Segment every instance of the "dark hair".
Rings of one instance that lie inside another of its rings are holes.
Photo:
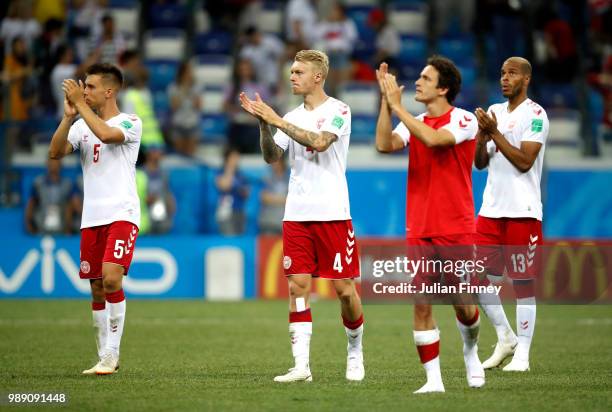
[[[123,76],[119,68],[114,65],[107,63],[97,63],[90,66],[86,71],[86,75],[99,75],[105,80],[109,80],[116,84],[120,89],[123,84]]]
[[[191,64],[189,60],[183,60],[179,65],[178,69],[177,69],[175,81],[177,84],[181,82],[183,77],[189,68],[190,68]]]
[[[129,61],[140,57],[138,50],[134,49],[128,49],[124,51],[119,55],[118,63],[122,66],[126,65]]]
[[[437,88],[444,88],[448,89],[446,96],[448,103],[452,104],[461,89],[461,74],[455,64],[449,59],[445,57],[437,55],[434,55],[427,60],[427,64],[435,68],[439,74],[438,83]]]

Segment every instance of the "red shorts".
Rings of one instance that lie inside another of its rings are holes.
[[[102,278],[102,263],[113,263],[122,266],[125,270],[124,274],[127,275],[132,258],[135,244],[139,229],[133,223],[125,221],[118,221],[107,225],[85,228],[81,230],[80,255],[80,267],[79,276],[83,279],[97,279]]]
[[[429,286],[435,284],[451,285],[456,286],[463,282],[466,277],[471,274],[474,260],[473,234],[469,233],[425,238],[407,238],[408,251],[407,256],[411,261],[423,262],[411,282],[419,291],[423,284]]]
[[[360,271],[358,250],[351,220],[339,221],[307,222],[283,221],[283,249],[284,253],[283,264],[285,275],[306,274],[331,279],[345,279],[359,277]]]
[[[476,223],[477,233],[475,239],[477,247],[477,258],[485,260],[487,270],[490,274],[501,276],[505,270],[511,279],[532,279],[536,277],[540,261],[538,246],[543,244],[542,227],[541,221],[534,218],[490,218],[478,215]]]

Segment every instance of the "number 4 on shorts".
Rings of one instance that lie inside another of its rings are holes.
[[[343,272],[342,261],[341,253],[336,253],[334,261],[333,268],[335,270],[339,273],[341,273]]]

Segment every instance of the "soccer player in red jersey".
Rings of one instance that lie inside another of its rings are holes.
[[[402,87],[398,86],[395,76],[389,74],[386,63],[382,63],[376,72],[382,96],[376,131],[376,147],[379,152],[393,152],[409,146],[406,228],[409,257],[416,261],[422,257],[437,259],[473,259],[470,254],[473,247],[474,221],[471,174],[477,128],[477,122],[473,113],[451,106],[461,87],[461,75],[452,61],[439,55],[429,58],[416,83],[416,100],[426,105],[426,112],[414,118],[401,104]],[[440,334],[433,317],[430,295],[418,294],[414,307],[414,340],[427,376],[427,383],[414,393],[444,392],[439,360]],[[458,325],[463,341],[463,350],[469,387],[482,387],[485,382],[484,370],[478,357],[477,348],[480,321],[477,307],[462,300],[460,295],[453,295],[453,301]],[[435,284],[457,285],[462,281],[456,273],[428,273],[419,271],[411,281],[418,291]],[[392,130],[391,115],[399,117],[400,123]]]
[[[545,110],[527,96],[532,70],[530,62],[520,57],[511,57],[505,61],[501,69],[500,83],[506,102],[492,105],[486,113],[480,108],[476,109],[479,131],[476,147],[475,165],[479,170],[488,167],[488,176],[481,207],[476,224],[476,241],[479,259],[486,258],[488,275],[484,280],[487,285],[490,279],[500,283],[504,270],[513,281],[517,304],[516,309],[517,337],[510,326],[498,295],[480,295],[480,304],[495,327],[498,338],[493,355],[483,363],[485,369],[497,367],[508,357],[514,354],[512,361],[504,367],[504,371],[529,371],[529,352],[536,321],[535,283],[538,246],[542,244],[542,206],[540,188],[541,176],[544,158],[544,147],[549,128],[549,123]]]
[[[290,77],[293,94],[303,96],[303,104],[281,117],[257,95],[253,101],[242,92],[240,96],[242,108],[259,120],[260,130],[260,142],[264,158],[269,163],[277,161],[283,156],[284,151],[289,150],[291,172],[283,222],[283,265],[288,282],[290,297],[289,329],[295,365],[287,374],[275,377],[275,382],[313,381],[309,364],[309,349],[312,332],[312,320],[309,298],[313,275],[331,280],[341,304],[341,313],[348,341],[346,379],[360,382],[365,376],[362,351],[363,319],[361,302],[353,280],[360,275],[358,251],[350,213],[348,190],[345,174],[351,127],[350,108],[342,102],[325,94],[323,87],[329,68],[328,56],[318,50],[302,50],[296,54]],[[278,130],[273,135],[272,126]]]
[[[132,258],[140,220],[140,204],[136,189],[135,174],[135,165],[141,140],[142,124],[138,116],[119,112],[116,99],[123,82],[123,76],[118,68],[109,64],[95,64],[88,68],[84,84],[70,79],[63,82],[63,89],[65,94],[63,118],[52,138],[49,149],[49,157],[58,159],[79,149],[84,181],[84,196],[81,229],[80,260],[80,278],[90,280],[93,316],[99,362],[91,368],[82,372],[88,375],[102,375],[115,373],[119,366],[119,348],[125,321],[126,303],[122,285],[123,276],[127,274]],[[73,123],[77,114],[82,117]]]

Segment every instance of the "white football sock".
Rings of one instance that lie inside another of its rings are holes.
[[[495,294],[484,293],[482,294],[478,294],[480,305],[494,327],[497,335],[498,341],[502,341],[508,338],[505,337],[514,335],[500,300],[499,296]]]
[[[104,350],[106,348],[108,328],[108,309],[104,309],[96,310],[92,310],[93,325],[95,333],[97,351],[99,358],[101,358]]]
[[[437,329],[422,331],[413,331],[414,341],[417,347],[421,361],[423,361],[423,357],[431,358],[431,359],[422,364],[426,372],[428,382],[435,383],[442,383],[439,356],[439,343],[440,337],[439,330]],[[423,348],[429,348],[426,350]]]
[[[536,302],[535,297],[528,297],[526,298],[518,298],[516,310],[517,318],[517,327],[518,343],[514,357],[524,361],[529,361],[529,353],[534,331],[536,319]]]
[[[348,344],[347,349],[349,356],[352,354],[362,354],[362,341],[364,326],[363,324],[355,329],[351,329],[345,326],[345,330],[348,340]]]
[[[480,318],[477,313],[477,318],[475,322],[468,326],[463,323],[458,319],[456,319],[456,323],[461,335],[463,342],[463,347],[464,355],[466,355],[474,350],[477,351],[477,346],[479,334]]]
[[[312,322],[291,322],[289,325],[289,332],[291,340],[292,352],[295,362],[295,367],[299,369],[309,369],[309,349],[312,332]]]
[[[106,349],[111,351],[119,355],[120,344],[123,331],[126,311],[126,301],[124,298],[122,301],[115,303],[111,303],[107,301],[108,313],[109,311],[108,320],[108,333]]]

